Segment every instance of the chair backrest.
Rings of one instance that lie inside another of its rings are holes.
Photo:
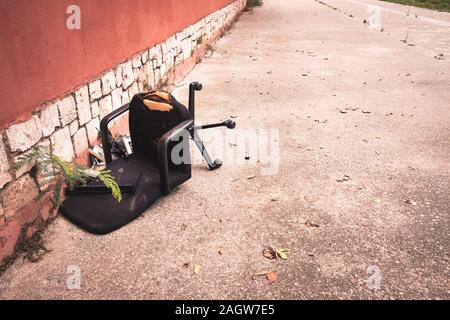
[[[171,95],[164,92],[152,91],[154,92],[136,94],[133,98],[130,104],[129,117],[129,127],[133,148],[133,152],[150,160],[157,160],[157,145],[158,139],[170,130],[185,120],[193,119],[188,109]]]

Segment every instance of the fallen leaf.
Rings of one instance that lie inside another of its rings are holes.
[[[183,267],[188,268],[190,264],[187,262],[183,264]]]
[[[414,206],[418,205],[417,204],[417,202],[416,201],[412,201],[412,200],[407,199],[402,201],[406,202],[404,203],[410,204]]]
[[[341,178],[335,180],[338,182],[345,182],[351,180],[351,177],[349,175],[345,175]]]
[[[305,195],[304,198],[306,201],[312,203],[318,201],[319,199],[318,197]]]
[[[317,224],[313,222],[309,221],[311,220],[306,220],[304,224],[306,225],[304,226],[311,227],[319,227],[319,224]]]
[[[182,224],[181,226],[181,230],[184,231],[187,229],[187,225],[186,224]]]
[[[256,175],[250,175],[245,178],[247,179],[252,179],[256,177]]]
[[[202,266],[200,265],[196,265],[194,268],[194,272],[195,274],[199,274],[201,272],[202,268]]]
[[[270,272],[266,274],[267,280],[268,280],[270,284],[276,282],[277,280],[277,274],[274,272]]]
[[[273,248],[269,247],[267,247],[262,250],[262,255],[267,258],[270,259],[276,259],[277,257],[276,253]]]
[[[275,250],[278,257],[283,260],[287,260],[288,258],[287,254],[289,251],[288,249],[282,248],[278,248]]]

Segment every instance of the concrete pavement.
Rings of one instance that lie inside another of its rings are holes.
[[[139,219],[114,233],[101,237],[87,234],[60,217],[44,233],[45,244],[50,250],[38,264],[19,260],[0,278],[0,298],[128,299],[353,299],[450,298],[450,110],[450,15],[378,1],[323,0],[319,1],[264,0],[264,6],[243,15],[231,31],[217,43],[209,57],[203,60],[174,92],[186,103],[187,91],[186,84],[193,80],[203,81],[204,88],[198,95],[197,118],[204,123],[235,116],[240,129],[262,128],[279,130],[280,170],[274,175],[261,175],[261,163],[238,164],[226,162],[220,170],[209,173],[201,162],[194,165],[193,178],[168,197],[159,201]],[[383,31],[371,30],[362,21],[368,17],[366,3],[381,6]],[[260,253],[265,246],[289,249],[288,260],[269,260]],[[70,265],[81,271],[81,289],[69,290],[66,284]],[[204,134],[211,150],[233,152],[236,146],[211,140],[216,133],[212,130]],[[275,272],[279,279],[270,285],[264,276],[251,277],[262,270]],[[407,29],[409,41],[403,42]]]

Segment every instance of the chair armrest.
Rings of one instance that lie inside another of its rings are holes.
[[[102,141],[103,150],[106,164],[110,163],[112,161],[111,146],[108,133],[109,133],[108,124],[115,118],[128,111],[129,111],[130,105],[128,102],[127,104],[126,104],[110,113],[101,119],[100,125],[100,129]]]
[[[170,191],[169,175],[169,171],[168,169],[169,165],[168,156],[168,147],[169,143],[179,136],[184,132],[189,130],[194,124],[193,120],[187,120],[182,122],[163,135],[160,139],[158,143],[158,159],[160,174],[160,178],[161,188],[163,195],[168,195]]]

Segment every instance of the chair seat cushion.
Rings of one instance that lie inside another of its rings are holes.
[[[113,176],[122,173],[129,171],[135,171],[138,167],[142,172],[136,186],[134,193],[122,193],[123,200],[120,203],[109,194],[80,194],[68,196],[63,202],[60,207],[61,213],[69,220],[81,228],[89,232],[96,234],[105,234],[118,229],[127,224],[139,216],[153,203],[161,196],[160,175],[157,163],[133,154],[126,160],[120,158],[111,162],[107,167]],[[169,171],[169,176],[171,188],[179,185],[187,180],[191,177],[190,171],[188,172],[178,171],[174,169]]]

